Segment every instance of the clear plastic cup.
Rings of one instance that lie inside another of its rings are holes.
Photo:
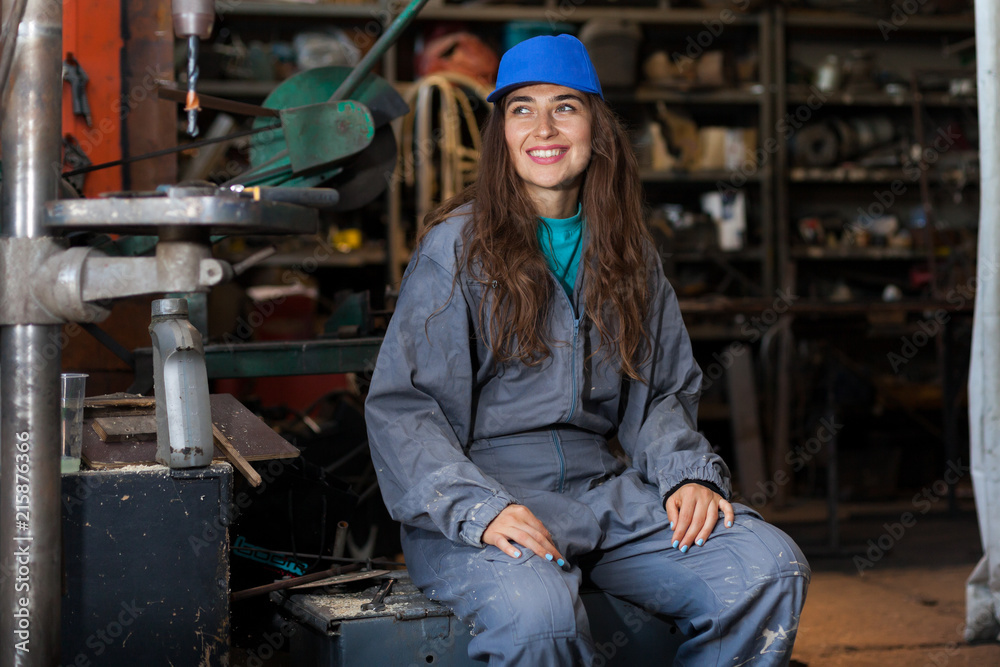
[[[61,461],[61,469],[63,473],[78,471],[81,466],[82,444],[82,432],[84,409],[85,386],[88,374],[82,373],[62,373],[61,378],[62,456]]]

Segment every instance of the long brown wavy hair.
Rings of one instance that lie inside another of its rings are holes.
[[[506,96],[495,103],[482,129],[480,169],[473,184],[428,214],[420,239],[464,204],[473,201],[472,219],[463,232],[464,247],[462,259],[470,276],[482,283],[494,297],[480,300],[479,325],[499,363],[514,361],[536,366],[550,355],[550,336],[546,324],[554,289],[561,289],[551,279],[537,236],[538,215],[514,166],[506,144],[504,124]],[[642,195],[637,162],[626,131],[610,107],[599,96],[588,94],[592,114],[592,156],[581,185],[580,200],[589,240],[581,259],[584,270],[585,317],[599,330],[601,347],[618,355],[624,375],[641,380],[637,368],[648,353],[648,333],[644,325],[650,301],[646,250],[649,236],[642,214]]]

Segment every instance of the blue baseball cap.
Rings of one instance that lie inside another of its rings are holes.
[[[496,88],[486,99],[492,103],[516,88],[534,84],[555,84],[598,95],[603,99],[603,94],[597,74],[585,46],[576,38],[570,35],[563,34],[556,36],[538,36],[520,42],[505,53],[500,61]]]

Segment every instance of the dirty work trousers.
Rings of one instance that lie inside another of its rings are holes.
[[[494,666],[590,666],[595,656],[587,616],[578,593],[582,580],[654,613],[670,616],[686,638],[673,664],[694,667],[717,665],[786,665],[789,659],[811,572],[805,558],[790,538],[744,505],[735,505],[735,526],[726,528],[721,517],[709,539],[700,547],[693,545],[686,554],[672,548],[673,536],[658,490],[640,478],[639,472],[616,463],[599,435],[559,429],[475,442],[468,456],[537,515],[569,562],[564,569],[521,546],[522,557],[514,559],[493,546],[478,548],[455,544],[439,533],[403,526],[403,547],[410,576],[427,596],[448,606],[473,629],[470,656]],[[662,664],[652,655],[650,664]]]

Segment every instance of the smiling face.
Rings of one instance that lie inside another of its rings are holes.
[[[578,196],[583,174],[591,159],[591,107],[586,94],[567,87],[550,84],[536,84],[517,89],[510,93],[504,102],[504,126],[506,143],[516,171],[524,183],[529,196],[534,201],[538,215],[554,218],[568,217],[576,213]]]

